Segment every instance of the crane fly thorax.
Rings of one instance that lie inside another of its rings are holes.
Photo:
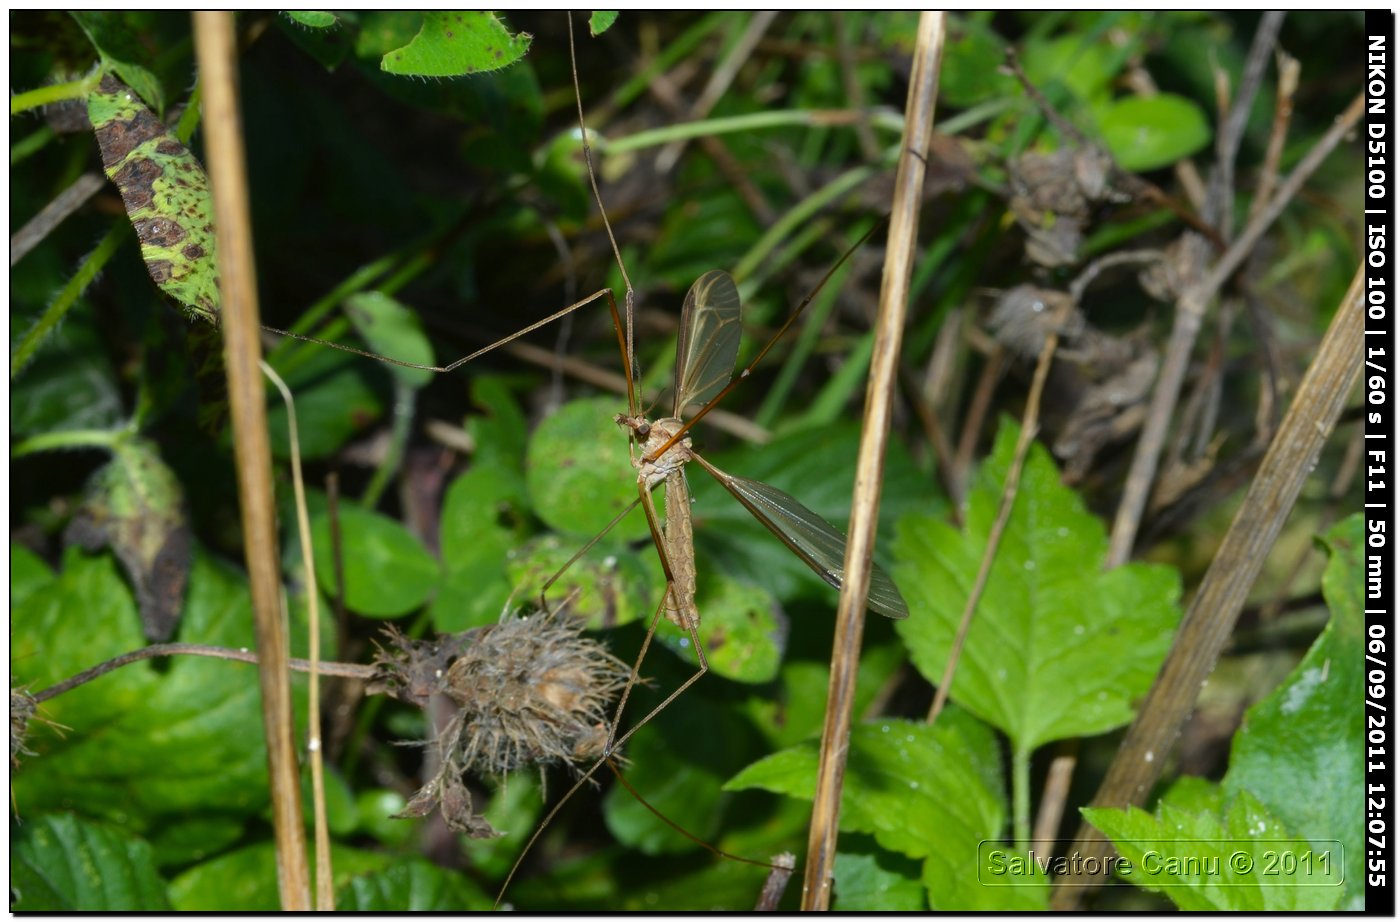
[[[687,436],[677,441],[654,459],[650,457],[665,446],[684,425],[679,418],[664,418],[652,422],[639,415],[630,417],[619,413],[615,420],[618,424],[631,430],[641,452],[632,461],[649,488],[663,481],[671,473],[682,469],[691,458],[691,439]]]

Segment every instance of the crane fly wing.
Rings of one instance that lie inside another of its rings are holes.
[[[846,538],[840,531],[788,494],[764,483],[726,474],[696,455],[695,459],[713,475],[765,526],[827,583],[839,590],[842,585]],[[909,616],[907,605],[894,582],[882,568],[872,562],[868,600],[869,607],[890,618],[903,619]]]
[[[741,333],[739,293],[732,276],[721,270],[713,270],[704,274],[692,285],[684,301],[677,351],[674,416],[678,418],[688,405],[709,401],[732,379],[737,359]]]

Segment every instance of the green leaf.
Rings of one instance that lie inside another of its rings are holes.
[[[820,733],[824,721],[830,676],[829,662],[804,659],[790,659],[782,664],[778,680],[780,684],[776,690],[762,690],[749,698],[746,708],[752,718],[775,748],[785,748]],[[903,646],[894,641],[875,646],[867,639],[857,676],[854,712],[862,713],[905,661]]]
[[[433,11],[425,13],[421,29],[410,43],[384,55],[381,66],[384,71],[405,76],[449,77],[488,72],[505,68],[522,58],[530,46],[533,37],[525,33],[512,35],[496,15],[488,12],[456,11]]]
[[[1122,857],[1131,863],[1130,870],[1119,869],[1119,876],[1145,889],[1163,893],[1184,911],[1322,911],[1336,909],[1344,895],[1338,842],[1325,852],[1294,835],[1248,792],[1242,792],[1223,818],[1211,811],[1192,813],[1166,803],[1160,804],[1155,816],[1138,809],[1084,808],[1085,819],[1109,836]]]
[[[434,912],[489,911],[494,903],[477,885],[462,875],[438,867],[420,857],[382,870],[354,878],[337,893],[336,911],[395,913],[423,911]]]
[[[10,544],[10,603],[12,607],[19,604],[32,593],[53,582],[55,576],[44,561],[22,544],[12,540]]]
[[[435,591],[441,579],[441,568],[419,541],[403,526],[390,518],[354,505],[342,504],[339,519],[345,583],[345,602],[350,609],[369,617],[391,618],[404,615],[420,607]],[[335,564],[328,516],[322,513],[313,515],[311,525],[318,580],[323,592],[335,593]]]
[[[610,520],[637,499],[637,475],[628,459],[628,438],[613,420],[618,411],[617,401],[607,397],[572,401],[539,424],[530,440],[526,458],[526,478],[532,505],[537,515],[555,531],[586,538],[597,534]],[[611,533],[619,540],[638,540],[649,534],[644,514],[638,510],[618,524]]]
[[[1346,891],[1350,907],[1364,907],[1364,843],[1361,811],[1365,798],[1365,728],[1357,715],[1357,703],[1364,697],[1363,602],[1361,595],[1365,573],[1363,519],[1359,513],[1336,525],[1324,539],[1331,556],[1322,580],[1323,593],[1332,614],[1330,622],[1286,681],[1268,697],[1251,707],[1233,741],[1230,766],[1221,786],[1231,797],[1248,792],[1293,833],[1323,848],[1326,841],[1341,840],[1344,846]]]
[[[1061,485],[1059,474],[1044,448],[1035,442],[1027,458],[1014,508],[967,636],[951,691],[952,699],[1008,734],[1017,749],[1026,752],[1053,740],[1106,732],[1131,720],[1134,702],[1146,692],[1169,646],[1178,615],[1179,579],[1169,567],[1133,563],[1103,572],[1107,541],[1102,523],[1087,512],[1077,494]],[[913,515],[901,522],[895,545],[894,579],[904,588],[912,616],[895,627],[909,647],[914,664],[930,681],[939,681],[999,505],[1001,490],[1014,450],[1018,427],[1008,421],[1002,425],[992,456],[984,463],[970,494],[962,533],[937,519]]]
[[[615,11],[595,11],[591,14],[589,22],[590,33],[594,38],[607,31],[617,20],[619,12]]]
[[[528,433],[527,421],[504,379],[495,375],[481,375],[473,378],[471,384],[471,404],[482,412],[468,417],[466,427],[476,444],[474,459],[477,464],[509,468],[523,473]]]
[[[84,502],[67,530],[67,538],[93,551],[110,544],[134,585],[146,636],[161,641],[168,639],[177,626],[183,607],[191,560],[192,535],[184,507],[184,492],[173,471],[163,462],[154,443],[136,437],[118,443],[112,461],[98,470],[90,480]]]
[[[1121,167],[1130,171],[1148,171],[1168,166],[1192,155],[1206,147],[1211,140],[1211,127],[1199,106],[1190,100],[1173,94],[1160,94],[1152,97],[1137,96],[1117,100],[1097,114],[1098,126],[1107,147]]]
[[[215,323],[219,307],[219,299],[212,203],[207,176],[195,157],[140,101],[135,92],[108,74],[88,99],[88,112],[100,149],[105,173],[120,190],[129,218],[137,234],[148,271],[160,289],[179,301],[192,316]]]
[[[940,72],[938,90],[940,102],[956,108],[969,108],[984,102],[1011,95],[1017,91],[1014,77],[989,64],[1003,57],[1008,43],[986,24],[970,20],[965,16],[949,15],[948,20],[949,35]]]
[[[171,902],[178,911],[212,912],[275,912],[282,908],[279,895],[276,852],[271,842],[262,842],[224,854],[191,867],[171,882],[169,890]],[[356,876],[382,870],[394,859],[389,855],[350,848],[332,843],[331,851],[335,885],[338,889],[347,885]]]
[[[835,881],[832,908],[836,912],[877,911],[901,911],[924,912],[928,907],[923,884],[919,877],[920,862],[881,849],[868,839],[858,836],[842,837],[836,857],[833,875]]]
[[[518,469],[491,463],[478,463],[461,475],[449,486],[444,503],[440,536],[441,555],[445,572],[442,586],[430,609],[433,622],[439,632],[456,632],[497,622],[511,595],[511,585],[506,576],[507,560],[523,539],[528,515],[523,477]]]
[[[416,314],[393,298],[378,291],[359,293],[348,298],[345,305],[346,313],[371,350],[385,357],[423,365],[435,365],[432,347]],[[417,389],[426,385],[436,375],[431,370],[386,364],[386,368],[407,386]]]
[[[69,729],[61,731],[39,721],[33,724],[28,746],[41,758],[38,771],[22,771],[13,778],[13,795],[22,812],[75,808],[149,837],[164,863],[187,863],[238,838],[244,822],[267,804],[266,758],[257,685],[252,666],[203,657],[180,656],[165,660],[131,664],[46,702],[42,716]],[[144,646],[135,605],[110,555],[90,557],[72,548],[57,579],[16,605],[12,610],[11,667],[15,683],[39,690],[114,656]],[[246,582],[228,567],[196,555],[178,639],[184,642],[239,648],[253,645]],[[292,650],[305,650],[304,608],[293,607]],[[297,702],[304,700],[305,677],[294,677]]]
[[[66,813],[31,818],[11,831],[11,911],[28,912],[145,912],[170,910],[164,884],[157,872],[150,844],[116,827],[89,822]]]
[[[1104,96],[1122,63],[1118,55],[1104,42],[1094,42],[1087,38],[1085,33],[1073,33],[1050,40],[1033,40],[1027,44],[1021,55],[1022,65],[1029,79],[1054,101],[1057,94],[1051,89],[1057,85],[1062,86],[1083,102],[1091,103]]]
[[[871,833],[881,847],[916,858],[938,856],[947,868],[973,874],[977,842],[1000,835],[1006,811],[996,742],[989,730],[962,712],[946,711],[935,726],[892,719],[855,726],[851,735],[840,821],[842,831]],[[818,753],[815,739],[767,757],[743,770],[725,785],[726,791],[756,787],[809,800],[814,792]]]
[[[148,104],[158,112],[163,112],[166,104],[160,81],[145,64],[153,64],[149,45],[140,33],[140,13],[109,11],[70,11],[69,15],[75,19],[99,54],[105,68],[112,70]]]
[[[325,29],[337,25],[338,21],[335,13],[328,11],[283,11],[284,15],[297,24],[310,28],[319,29]]]
[[[697,596],[697,607],[702,617],[698,632],[711,668],[716,675],[736,681],[751,683],[766,683],[777,677],[782,655],[782,641],[786,634],[786,623],[779,623],[771,597],[761,589],[729,578],[722,573],[714,572],[703,578]],[[689,661],[692,657],[689,636],[679,630],[659,629],[659,640]]]
[[[518,604],[534,606],[547,581],[558,576],[545,595],[546,603],[553,609],[565,604],[585,621],[590,630],[610,628],[651,616],[659,602],[664,582],[657,557],[648,547],[645,554],[635,552],[615,539],[605,539],[597,543],[583,556],[565,567],[582,546],[581,541],[549,535],[529,543],[508,561],[507,574]]]

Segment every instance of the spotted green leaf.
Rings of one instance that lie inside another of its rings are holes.
[[[212,203],[207,176],[197,160],[124,83],[108,73],[88,100],[88,112],[97,138],[106,175],[117,185],[140,243],[147,269],[159,287],[186,307],[192,315],[214,323],[219,308],[218,278],[215,260]]]
[[[495,14],[487,12],[459,11],[435,11],[425,13],[422,28],[408,44],[385,54],[380,65],[384,71],[398,75],[432,77],[452,77],[498,70],[517,62],[528,50],[533,37],[526,33],[511,34]]]
[[[146,636],[154,640],[167,640],[173,633],[183,608],[191,560],[192,534],[185,513],[183,491],[173,471],[163,462],[154,444],[140,438],[119,445],[111,462],[99,469],[90,482],[84,503],[67,530],[68,539],[91,550],[110,544],[134,585]]]

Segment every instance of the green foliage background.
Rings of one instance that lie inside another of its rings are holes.
[[[585,178],[562,15],[305,11],[243,15],[242,93],[261,301],[266,323],[413,361],[448,362],[602,287],[624,287]],[[960,527],[937,479],[927,434],[905,403],[887,460],[879,556],[911,602],[909,621],[868,623],[835,892],[837,909],[1041,908],[1045,880],[994,889],[977,881],[973,845],[1023,838],[1053,740],[1084,738],[1074,806],[1085,801],[1165,651],[1180,608],[1227,522],[1232,498],[1163,527],[1143,562],[1102,574],[1103,514],[1112,508],[1121,456],[1073,491],[1038,444],[944,718],[923,722],[1008,466],[1014,423],[988,427]],[[692,119],[667,103],[666,81],[683,80],[688,101],[742,36],[748,14],[633,14],[575,22],[581,95],[606,203],[639,306],[638,364],[647,406],[670,383],[679,303],[694,277],[717,266],[735,272],[745,304],[746,357],[887,206],[916,20],[914,14],[781,15],[695,135],[723,139],[730,173],[694,135],[669,169],[656,159]],[[231,454],[208,361],[218,334],[152,283],[116,189],[108,184],[12,268],[11,480],[11,682],[38,689],[145,642],[127,555],[69,547],[64,535],[77,509],[111,496],[110,457],[140,447],[181,489],[125,493],[118,550],[153,546],[145,521],[189,530],[194,551],[176,639],[238,647],[251,642]],[[269,359],[293,388],[311,480],[318,586],[309,585],[291,532],[283,533],[294,651],[304,649],[306,592],[335,593],[323,475],[341,474],[347,618],[325,626],[340,659],[366,662],[384,620],[415,634],[480,627],[535,599],[545,579],[636,494],[624,436],[612,421],[626,399],[499,350],[447,376],[416,372],[304,343],[269,339]],[[18,909],[273,909],[276,899],[255,678],[246,665],[184,659],[131,666],[44,706],[13,780],[12,886]],[[999,65],[1009,42],[1046,96],[1123,165],[1170,189],[1176,160],[1210,161],[1216,65],[1236,79],[1257,18],[1246,14],[1059,13],[951,16],[938,116],[961,146],[934,159],[906,338],[906,367],[916,379],[952,310],[976,307],[986,288],[1070,277],[1032,271],[1001,195],[1009,156],[1062,143]],[[836,596],[706,476],[692,473],[704,635],[715,670],[628,744],[628,779],[658,810],[727,852],[759,858],[804,847]],[[340,909],[485,909],[545,807],[537,774],[472,782],[501,839],[439,846],[427,860],[425,823],[390,820],[420,779],[422,714],[346,693],[347,718],[331,732],[331,813]],[[11,226],[20,226],[100,159],[83,115],[96,70],[115,74],[202,157],[188,18],[181,13],[12,14]],[[773,434],[762,446],[701,426],[696,442],[720,468],[779,487],[838,525],[847,519],[882,246],[868,243],[821,293],[791,336],[724,406]],[[581,792],[539,842],[507,897],[524,910],[751,908],[763,871],[709,856],[609,783]],[[1333,157],[1272,233],[1252,283],[1277,313],[1286,374],[1300,369],[1357,263],[1360,159],[1354,144]],[[638,511],[569,570],[550,598],[570,594],[620,657],[631,659],[660,594],[660,568]],[[1281,42],[1304,66],[1283,167],[1292,167],[1360,86],[1360,20],[1321,12],[1286,22]],[[1264,804],[1283,836],[1328,839],[1319,817],[1282,812],[1272,796],[1304,754],[1331,768],[1343,754],[1282,745],[1260,709],[1220,785],[1238,812]],[[602,300],[526,341],[617,377],[621,362]],[[1225,453],[1241,454],[1252,431],[1261,356],[1247,329],[1226,336]],[[1321,494],[1307,497],[1256,593],[1261,600],[1313,591],[1321,556],[1295,582],[1291,564],[1326,515]],[[1180,230],[1166,211],[1106,212],[1088,252],[1161,244]],[[693,672],[693,652],[664,624],[629,713],[635,715]],[[1096,302],[1095,323],[1163,338],[1170,309],[1119,283]],[[1273,682],[1291,669],[1328,617],[1317,603],[1286,631],[1255,624]],[[1269,132],[1273,71],[1249,122],[1240,173],[1253,179]],[[873,114],[867,135],[808,114],[854,107],[853,92]],[[1165,93],[1149,101],[1125,90],[1125,70],[1139,57]],[[1124,887],[1103,895],[1099,907],[1162,907],[1162,898]],[[285,461],[285,410],[269,390],[272,440]],[[1264,697],[1258,671],[1230,686],[1242,701]],[[73,97],[40,115],[23,91]],[[1019,415],[1022,384],[1001,388],[998,409]],[[279,470],[280,521],[293,523],[285,464]],[[1323,642],[1349,650],[1353,631],[1335,620]],[[1234,821],[1220,800],[1204,828]],[[569,781],[551,772],[548,799]]]

